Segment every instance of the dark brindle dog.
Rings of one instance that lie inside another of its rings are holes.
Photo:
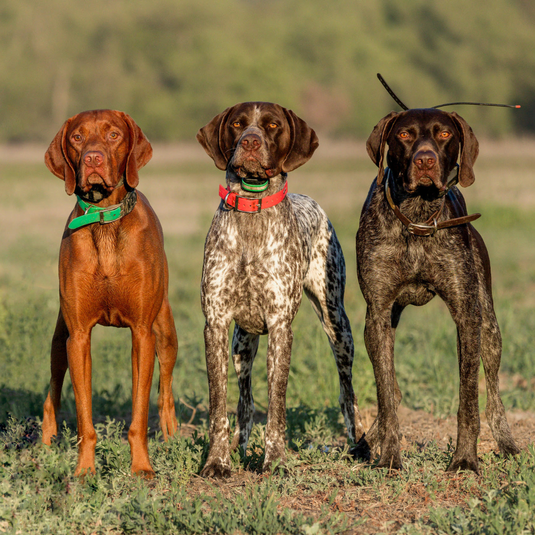
[[[444,300],[457,326],[460,376],[457,447],[447,470],[468,469],[478,471],[477,440],[479,434],[478,387],[479,358],[483,359],[488,397],[486,414],[495,439],[504,455],[519,452],[509,428],[499,393],[498,374],[501,356],[501,337],[493,306],[489,257],[482,238],[469,222],[480,215],[468,216],[464,199],[455,184],[458,170],[458,182],[464,187],[471,185],[475,179],[472,167],[478,155],[478,142],[470,127],[459,115],[432,109],[415,109],[399,113],[392,112],[377,124],[367,142],[367,151],[379,170],[363,208],[356,240],[359,282],[367,304],[365,342],[374,370],[377,385],[378,418],[364,439],[372,449],[381,448],[380,467],[400,468],[399,425],[396,412],[401,396],[394,369],[394,337],[401,313],[407,305],[424,305],[437,294]],[[383,160],[386,144],[388,168],[383,170]],[[460,147],[460,166],[456,165]]]
[[[228,335],[230,323],[235,321],[232,349],[233,360],[239,382],[240,396],[237,412],[238,423],[232,446],[246,448],[253,421],[254,404],[251,389],[251,371],[261,333],[269,335],[267,360],[269,405],[265,437],[266,443],[264,469],[268,469],[274,460],[285,460],[284,442],[286,421],[285,402],[293,335],[291,325],[300,305],[304,289],[323,325],[337,362],[340,384],[340,402],[351,442],[357,440],[364,434],[352,385],[353,338],[343,304],[345,269],[343,254],[333,229],[323,210],[308,196],[287,194],[287,173],[306,163],[318,146],[317,136],[311,128],[291,111],[271,103],[249,102],[229,108],[200,130],[197,137],[218,168],[226,171],[227,189],[220,188],[221,201],[206,240],[202,284],[202,307],[206,318],[205,339],[210,398],[210,451],[202,475],[220,477],[230,475],[229,432],[226,404],[228,365]]]

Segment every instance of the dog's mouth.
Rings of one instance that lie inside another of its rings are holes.
[[[422,176],[418,181],[418,185],[423,186],[429,186],[433,184],[433,180],[430,177],[426,176]]]
[[[80,186],[77,186],[75,190],[76,195],[89,202],[96,203],[109,196],[110,192],[107,187],[102,184],[95,184],[88,191],[83,190]]]
[[[270,179],[271,177],[275,176],[275,169],[266,167],[257,159],[248,159],[243,161],[238,165],[232,165],[237,176],[245,182],[253,184],[256,182],[263,182]]]
[[[96,203],[109,196],[114,191],[115,187],[114,185],[108,185],[103,177],[93,171],[86,177],[85,181],[77,184],[75,192],[78,196],[90,202]]]
[[[445,186],[442,181],[440,172],[431,172],[428,170],[418,172],[418,170],[413,170],[409,172],[405,182],[405,188],[407,192],[412,194],[424,189],[434,190],[438,193],[444,190]]]

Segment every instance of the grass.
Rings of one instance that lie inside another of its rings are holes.
[[[64,387],[61,437],[48,449],[39,444],[39,424],[48,381],[50,343],[57,313],[57,253],[63,224],[74,202],[64,194],[63,184],[36,161],[0,161],[0,224],[4,230],[0,255],[0,533],[373,533],[398,531],[409,533],[517,533],[534,531],[533,433],[523,436],[523,454],[506,461],[480,445],[481,474],[444,474],[452,449],[446,433],[438,440],[435,436],[443,422],[453,422],[457,408],[458,386],[455,328],[444,305],[436,299],[423,309],[412,308],[404,312],[396,340],[396,363],[405,411],[414,419],[403,447],[404,471],[393,474],[348,459],[338,402],[338,383],[335,365],[325,336],[306,298],[294,323],[295,335],[287,400],[289,462],[287,473],[260,474],[267,395],[265,355],[266,341],[263,337],[254,370],[253,385],[258,416],[247,456],[234,455],[232,480],[219,484],[197,477],[207,452],[207,386],[199,293],[204,238],[217,202],[217,183],[223,179],[210,162],[194,152],[189,160],[175,160],[168,154],[158,162],[158,147],[153,161],[141,174],[141,189],[149,197],[163,224],[170,270],[170,298],[179,337],[179,353],[174,375],[174,389],[182,434],[164,444],[157,429],[157,373],[154,381],[150,411],[150,451],[157,476],[151,483],[129,476],[129,449],[124,437],[131,411],[130,332],[96,327],[92,339],[94,417],[98,431],[97,474],[80,481],[72,476],[76,462],[75,405],[69,377]],[[532,351],[534,329],[535,249],[532,244],[535,217],[528,187],[534,162],[528,158],[504,186],[509,162],[495,146],[477,162],[475,186],[465,191],[470,210],[484,213],[476,224],[486,241],[492,259],[496,310],[504,341],[501,383],[503,400],[508,410],[535,412],[535,362]],[[376,397],[373,372],[362,342],[365,309],[355,274],[354,241],[360,209],[374,171],[359,149],[335,159],[320,155],[290,177],[290,190],[308,194],[320,201],[334,224],[346,255],[347,273],[346,306],[355,338],[354,385],[368,425],[372,422]],[[237,382],[232,371],[229,378],[229,410],[235,407],[238,397]],[[518,203],[502,191],[519,191]],[[484,409],[484,388],[479,402]]]

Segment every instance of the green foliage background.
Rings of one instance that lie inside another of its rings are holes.
[[[3,0],[0,6],[0,142],[48,141],[66,118],[87,108],[118,108],[131,114],[153,141],[192,140],[198,128],[223,109],[242,100],[272,100],[294,109],[321,133],[329,136],[362,137],[367,135],[378,119],[396,106],[374,76],[380,71],[410,107],[425,107],[455,100],[520,103],[523,110],[515,112],[463,107],[458,109],[468,121],[477,125],[479,135],[504,136],[513,133],[527,133],[535,131],[535,4],[530,0],[488,0],[484,3],[463,1],[399,0],[202,0],[94,0],[89,3],[66,0]]]

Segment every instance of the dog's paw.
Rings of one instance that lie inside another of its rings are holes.
[[[146,480],[151,480],[155,477],[155,473],[154,470],[141,469],[134,472],[132,474],[136,476]]]
[[[508,457],[516,455],[520,453],[520,450],[512,439],[509,441],[504,441],[499,443],[499,448],[502,454],[506,457]]]
[[[375,468],[385,468],[393,470],[400,470],[403,468],[401,460],[401,456],[399,450],[393,451],[381,453],[380,459]]]
[[[204,478],[211,478],[218,479],[229,478],[231,475],[231,469],[230,465],[224,463],[219,460],[207,462],[200,475]]]
[[[266,460],[263,465],[262,470],[263,473],[269,473],[281,475],[288,475],[289,471],[284,460],[279,458],[269,461]]]
[[[447,469],[448,472],[456,472],[460,470],[470,470],[479,475],[478,462],[477,457],[470,458],[457,456],[456,457],[455,453]]]

